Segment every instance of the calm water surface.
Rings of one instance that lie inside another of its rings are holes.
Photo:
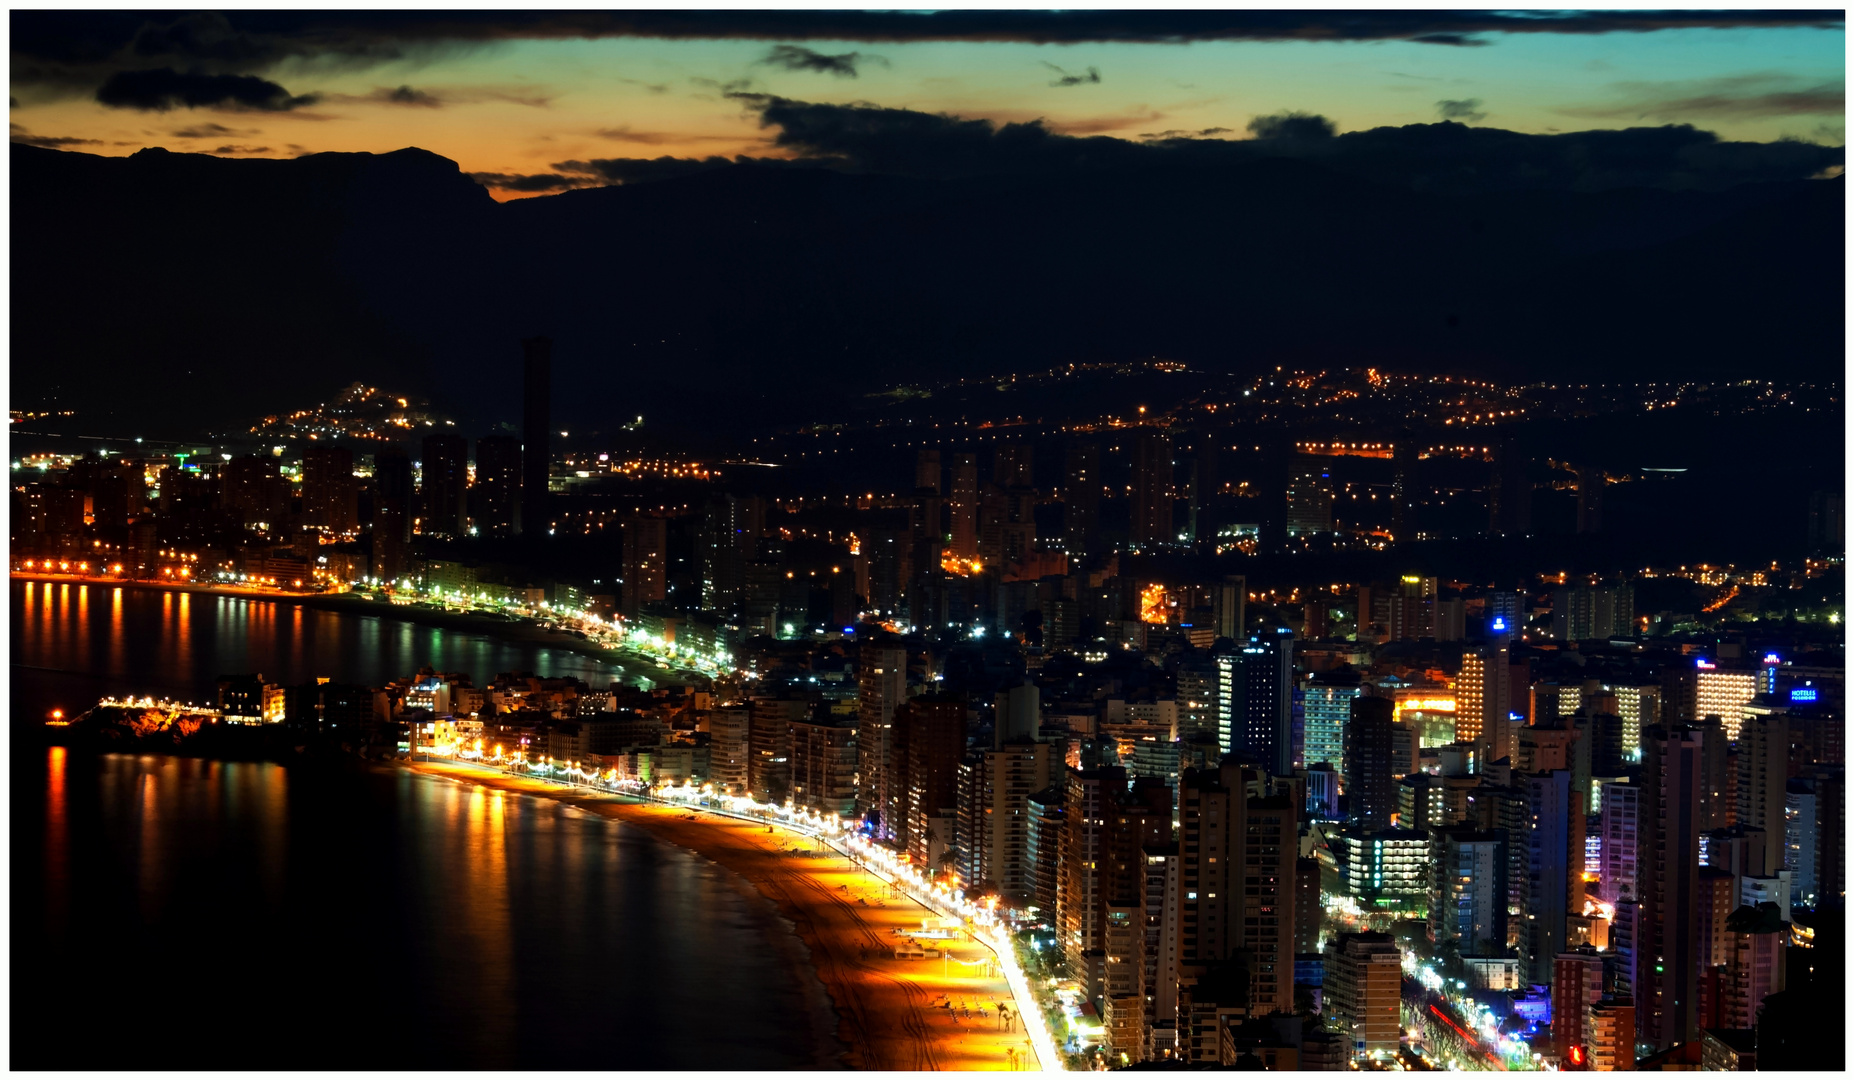
[[[291,681],[321,674],[373,684],[428,664],[485,678],[511,668],[610,679],[610,667],[574,654],[355,616],[248,601],[109,588],[15,584],[13,596],[12,915],[12,1062],[19,1068],[412,1068],[733,1069],[821,1067],[834,1049],[829,1003],[789,926],[741,879],[641,830],[540,799],[389,769],[224,762],[155,755],[99,755],[41,746],[26,733],[53,704],[83,708],[104,688],[208,697],[220,672],[255,671]]]
[[[414,674],[422,666],[470,674],[481,687],[500,672],[526,670],[542,676],[573,676],[600,688],[617,679],[634,684],[647,667],[610,662],[566,650],[431,627],[391,618],[309,608],[275,601],[104,585],[13,581],[11,657],[15,721],[39,722],[50,708],[85,709],[106,693],[169,694],[184,700],[211,701],[220,675],[262,673],[270,682],[301,683],[320,677],[373,686]]]

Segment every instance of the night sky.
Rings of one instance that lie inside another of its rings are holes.
[[[563,418],[597,426],[608,414],[763,427],[821,416],[895,382],[1157,356],[1239,376],[1285,363],[1475,372],[1504,380],[1733,378],[1750,364],[1797,379],[1838,379],[1842,361],[1843,24],[1840,12],[1501,14],[1470,12],[899,13],[13,12],[14,337],[15,406],[111,413],[142,426],[226,424],[319,401],[357,379],[424,396],[474,426],[512,422],[518,338],[554,335]]]
[[[1843,141],[1844,32],[1839,12],[1537,17],[1472,13],[944,13],[929,15],[830,13],[507,14],[430,12],[391,14],[249,12],[184,14],[14,12],[11,84],[14,139],[117,156],[147,146],[231,156],[288,157],[310,152],[426,148],[496,182],[498,198],[626,176],[626,159],[801,156],[833,147],[799,144],[769,100],[832,106],[860,104],[1142,142],[1168,137],[1248,139],[1252,118],[1289,110],[1321,115],[1341,133],[1446,120],[1531,134],[1691,123],[1729,141]]]

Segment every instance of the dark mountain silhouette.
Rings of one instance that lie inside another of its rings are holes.
[[[556,409],[565,422],[597,426],[638,413],[685,424],[776,423],[825,416],[886,383],[1154,354],[1237,374],[1288,361],[1482,371],[1502,379],[1839,378],[1842,364],[1842,185],[1837,179],[1765,182],[1706,192],[1636,188],[1443,193],[1292,158],[934,179],[738,164],[653,183],[589,189],[497,205],[452,162],[420,150],[246,161],[149,151],[119,159],[14,145],[13,397],[22,407],[57,399],[155,432],[230,424],[363,379],[416,391],[470,425],[515,417],[520,336],[545,331],[556,338]]]

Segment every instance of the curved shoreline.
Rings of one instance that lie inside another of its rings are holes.
[[[187,584],[12,572],[15,581],[173,592],[218,596],[394,620],[579,654],[606,662],[621,671],[625,681],[634,682],[641,678],[660,685],[689,685],[692,677],[687,672],[659,667],[654,659],[627,649],[609,649],[563,631],[550,631],[528,622],[410,605],[397,605],[366,599],[354,594],[303,594],[266,592],[204,584]]]
[[[836,1037],[850,1068],[894,1071],[1010,1069],[1007,1047],[1021,1054],[1019,1068],[1034,1068],[1034,1055],[1022,1030],[1000,1031],[996,1016],[960,1018],[934,1003],[944,998],[976,1008],[1013,1000],[1005,980],[961,973],[985,970],[972,961],[990,953],[985,946],[969,942],[953,946],[951,959],[938,962],[893,960],[896,931],[916,926],[931,913],[911,899],[891,897],[879,879],[834,853],[798,858],[790,852],[821,845],[737,819],[590,792],[581,792],[503,774],[435,762],[406,763],[411,770],[554,800],[600,816],[636,826],[708,860],[742,879],[778,909],[808,951],[808,964],[830,996],[838,1022]]]

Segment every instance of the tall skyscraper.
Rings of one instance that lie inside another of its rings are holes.
[[[667,522],[661,518],[635,516],[625,522],[623,528],[621,612],[627,619],[636,619],[646,604],[663,601],[667,595]]]
[[[1467,825],[1441,827],[1431,830],[1430,887],[1428,926],[1429,938],[1437,947],[1453,941],[1460,956],[1498,956],[1506,948],[1508,919],[1507,836],[1502,830],[1480,830]]]
[[[468,478],[468,441],[461,435],[442,433],[424,437],[421,449],[421,511],[420,532],[429,535],[456,537],[464,535]]]
[[[547,489],[550,464],[551,408],[551,338],[540,336],[523,340],[524,361],[523,372],[524,397],[523,402],[521,528],[523,533],[534,538],[545,536],[550,528],[550,508]]]
[[[1634,993],[1639,1039],[1658,1051],[1698,1039],[1697,878],[1699,871],[1699,833],[1702,733],[1692,727],[1659,725],[1644,731],[1642,793],[1644,825],[1639,881],[1641,891]]]
[[[487,535],[510,535],[519,531],[521,520],[522,453],[520,441],[513,436],[491,435],[477,439],[474,486],[480,517],[474,522],[477,532]]]
[[[1335,948],[1327,952],[1326,997],[1335,1023],[1350,1036],[1352,1056],[1360,1059],[1376,1051],[1395,1054],[1400,1042],[1399,1008],[1401,1000],[1401,953],[1391,935],[1378,932],[1340,933]]]
[[[303,508],[305,525],[331,536],[354,534],[358,529],[358,489],[353,473],[353,453],[347,446],[316,445],[305,449],[303,471]]]
[[[897,641],[868,641],[861,646],[858,659],[858,765],[861,806],[865,817],[877,818],[877,837],[905,843],[906,792],[893,790],[891,754],[895,752],[895,713],[905,700],[908,653]],[[963,748],[963,708],[960,714]]]
[[[1066,450],[1063,494],[1065,547],[1072,554],[1087,554],[1098,542],[1100,500],[1103,488],[1100,472],[1098,443],[1078,440],[1070,444]]]
[[[1785,865],[1785,840],[1787,824],[1785,807],[1790,748],[1788,717],[1781,715],[1763,715],[1745,718],[1738,733],[1736,819],[1738,824],[1763,830],[1762,840],[1765,850],[1763,864],[1768,874]]]
[[[895,797],[896,811],[905,822],[905,828],[897,831],[893,837],[926,872],[938,877],[951,868],[936,864],[935,853],[955,847],[956,837],[941,834],[940,823],[957,810],[960,762],[965,749],[966,709],[964,700],[954,695],[934,694],[916,698],[895,709],[894,724],[902,732],[891,748],[890,788]]]
[[[1134,435],[1131,508],[1129,542],[1134,549],[1142,549],[1172,542],[1173,494],[1173,467],[1170,435],[1162,429],[1143,427]]]
[[[1566,948],[1567,916],[1572,913],[1572,894],[1577,896],[1576,912],[1582,912],[1583,818],[1572,806],[1577,797],[1569,770],[1559,769],[1514,778],[1523,796],[1526,828],[1518,834],[1525,873],[1519,878],[1520,908],[1524,919],[1518,944],[1524,978],[1531,984],[1551,985],[1554,958]]]
[[[1600,867],[1600,897],[1612,905],[1625,895],[1636,898],[1639,894],[1638,875],[1640,852],[1638,840],[1643,823],[1644,809],[1641,802],[1641,788],[1636,783],[1609,783],[1602,787]]]
[[[969,452],[954,454],[952,470],[951,509],[951,525],[952,547],[955,555],[963,561],[978,557],[978,518],[979,500],[976,455]]]
[[[1406,543],[1414,539],[1411,529],[1411,510],[1416,492],[1416,475],[1419,449],[1414,432],[1406,431],[1399,434],[1393,446],[1393,481],[1391,493],[1391,535],[1395,542]]]
[[[1105,906],[1102,902],[1098,864],[1104,859],[1107,809],[1121,799],[1128,788],[1125,770],[1117,766],[1090,770],[1068,769],[1064,825],[1062,831],[1061,885],[1058,902],[1058,939],[1074,977],[1080,981],[1089,1000],[1099,1000],[1104,981],[1106,946]]]
[[[1221,582],[1212,586],[1213,616],[1216,626],[1216,637],[1242,642],[1246,633],[1246,606],[1247,598],[1246,575],[1225,575]]]
[[[935,495],[942,492],[942,467],[940,450],[933,448],[917,449],[915,490],[930,489]]]
[[[1574,1064],[1588,1052],[1587,1010],[1604,997],[1604,960],[1593,947],[1559,953],[1555,958],[1551,983],[1552,1027],[1552,1047],[1561,1067]]]
[[[394,583],[402,580],[407,568],[406,550],[411,537],[411,524],[414,513],[414,489],[410,459],[402,448],[395,447],[375,452],[373,481],[374,489],[372,536],[372,575],[383,582]]]
[[[1352,713],[1352,703],[1363,695],[1363,687],[1359,674],[1348,667],[1333,671],[1315,673],[1309,676],[1302,694],[1303,763],[1306,768],[1326,762],[1337,768],[1343,768],[1345,759],[1345,735]]]
[[[289,515],[290,483],[281,476],[278,459],[268,454],[235,458],[221,470],[222,506],[239,511],[247,528],[262,524],[270,528],[280,527]]]
[[[1345,769],[1346,789],[1350,803],[1350,817],[1355,829],[1366,832],[1376,832],[1389,829],[1396,809],[1397,779],[1392,761],[1392,747],[1394,703],[1389,698],[1359,697],[1352,700],[1350,720],[1346,730]]]
[[[1512,726],[1508,718],[1512,708],[1508,635],[1496,634],[1492,639],[1464,649],[1462,666],[1457,682],[1456,735],[1458,741],[1475,743],[1480,769],[1512,755]]]
[[[1028,903],[1034,892],[1036,869],[1027,862],[1031,823],[1029,795],[1045,790],[1051,782],[1051,746],[1020,736],[973,755],[962,768],[969,771],[970,782],[962,786],[960,812],[960,855],[963,863],[962,878],[966,883],[987,882],[1014,904]]]
[[[1509,438],[1500,441],[1495,447],[1489,487],[1490,533],[1503,536],[1524,536],[1531,532],[1532,484],[1527,474],[1528,458],[1519,448],[1515,439]]]
[[[1627,585],[1601,586],[1563,586],[1554,590],[1552,617],[1552,637],[1560,640],[1577,641],[1633,636],[1635,632],[1634,621],[1634,589]]]
[[[1245,754],[1264,767],[1271,776],[1286,776],[1292,771],[1293,741],[1293,683],[1292,638],[1284,633],[1253,634],[1241,650],[1242,683],[1240,748]]]
[[[998,487],[1007,489],[1015,487],[1027,488],[1034,487],[1032,445],[1024,442],[1000,443],[995,450],[994,463],[994,482]]]

